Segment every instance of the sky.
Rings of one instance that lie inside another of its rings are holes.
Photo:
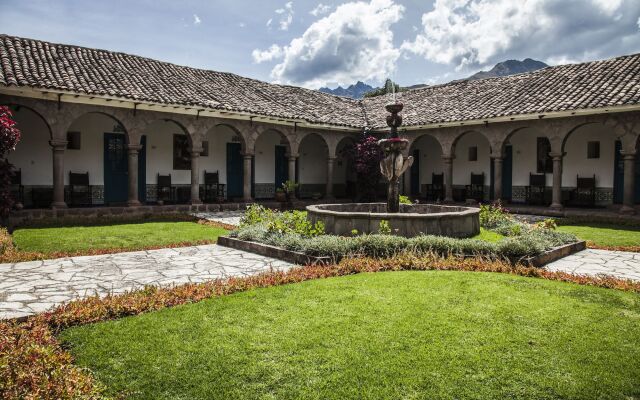
[[[640,52],[640,0],[370,0],[366,1],[262,0],[0,0],[0,33],[55,42],[124,52],[193,67],[229,72],[270,82],[296,85],[311,88],[345,86],[361,80],[377,87],[388,77],[403,85],[442,83],[491,68],[495,63],[509,59],[533,58],[553,65],[602,59]]]

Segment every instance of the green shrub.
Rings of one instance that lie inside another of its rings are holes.
[[[404,204],[411,205],[412,203],[408,196],[403,195],[399,195],[399,202],[400,204]]]
[[[388,220],[381,220],[379,224],[378,233],[382,235],[390,235],[391,233],[391,228]]]
[[[509,225],[515,222],[511,214],[509,214],[507,210],[503,208],[500,202],[494,202],[496,203],[485,205],[480,205],[480,210],[479,217],[481,226],[487,229],[494,229],[500,226]]]

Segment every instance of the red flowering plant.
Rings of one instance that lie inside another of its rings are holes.
[[[377,187],[381,177],[380,167],[379,165],[384,156],[384,154],[378,143],[378,139],[369,132],[365,130],[357,142],[347,151],[347,156],[352,160],[356,170],[357,175],[358,193],[360,197],[359,200],[364,202],[375,201],[377,192]]]
[[[8,153],[14,150],[21,137],[20,131],[16,127],[16,123],[13,119],[13,112],[6,106],[0,106],[0,215],[5,216],[9,213],[14,201],[11,195],[11,180],[13,173],[13,167],[7,158]]]

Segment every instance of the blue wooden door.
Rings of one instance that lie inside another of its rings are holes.
[[[616,204],[621,204],[623,200],[624,174],[624,162],[622,158],[620,153],[621,149],[621,142],[616,140],[614,148],[614,171],[613,194],[613,202]]]
[[[513,160],[513,154],[511,145],[505,146],[505,150],[502,169],[502,198],[511,201],[512,197],[512,182]]]
[[[128,183],[128,163],[126,145],[126,138],[124,134],[112,133],[104,133],[104,195],[105,203],[109,204],[118,203],[123,203],[127,201]]]
[[[235,198],[243,197],[243,158],[241,152],[241,143],[227,143],[227,155],[226,160],[227,174],[227,199]]]
[[[146,136],[142,136],[140,144],[143,145],[138,155],[138,198],[141,203],[146,203]]]
[[[413,158],[413,163],[410,169],[410,176],[411,188],[410,186],[411,193],[414,197],[420,193],[420,153],[419,149],[414,149],[412,154]]]
[[[281,146],[277,145],[275,148],[275,188],[281,188],[283,183],[288,179],[288,168],[286,154],[286,146]]]

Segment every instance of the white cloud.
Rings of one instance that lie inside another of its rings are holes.
[[[326,14],[330,11],[332,7],[330,5],[326,5],[322,3],[319,3],[314,9],[309,12],[309,13],[315,17]]]
[[[283,50],[279,45],[273,44],[269,49],[265,50],[261,50],[257,49],[253,50],[252,55],[254,62],[259,63],[275,60],[282,58],[283,54]]]
[[[391,26],[402,18],[404,7],[395,3],[391,0],[372,0],[368,2],[359,1],[342,4],[334,12],[310,25],[301,37],[295,38],[285,47],[271,46],[267,51],[254,50],[254,60],[283,60],[273,68],[271,75],[276,82],[298,84],[313,88],[325,85],[329,82],[343,85],[350,84],[358,80],[381,81],[393,74],[400,51],[394,47]]]
[[[245,28],[246,26],[247,25],[243,22],[239,22],[238,25],[240,28]]]
[[[586,59],[601,58],[640,50],[640,37],[634,23],[640,15],[640,2],[636,0],[527,0],[523,1],[501,0],[436,0],[433,10],[422,15],[422,28],[413,41],[407,41],[402,44],[402,50],[420,55],[433,62],[456,65],[457,70],[491,64],[507,57],[532,57],[549,61],[558,60],[582,61]]]
[[[196,14],[193,14],[193,25],[200,25],[202,21],[200,17]]]
[[[271,18],[267,21],[266,25],[269,29],[270,28],[273,21],[273,19]]]
[[[284,8],[280,8],[275,10],[276,14],[280,15],[279,24],[279,29],[284,31],[288,30],[289,27],[293,21],[293,17],[294,13],[293,8],[293,2],[290,1],[285,4]],[[270,19],[267,26],[271,26],[272,19]]]

